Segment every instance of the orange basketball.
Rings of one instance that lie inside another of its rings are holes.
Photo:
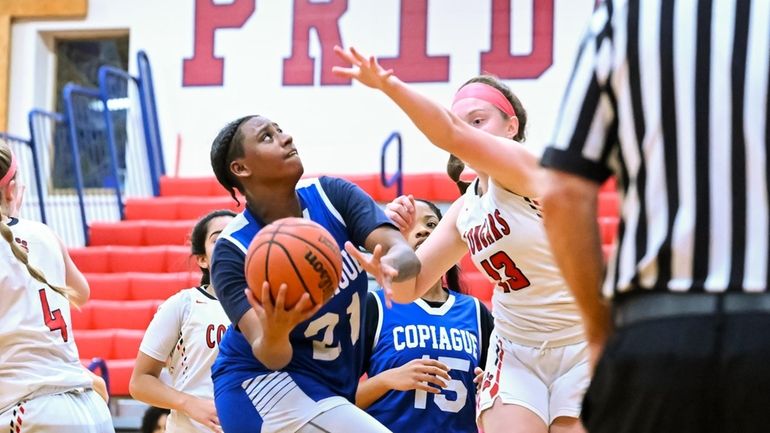
[[[334,293],[338,286],[341,276],[342,265],[341,252],[333,236],[322,226],[310,220],[299,218],[283,218],[266,226],[254,237],[247,251],[245,263],[245,274],[248,285],[261,303],[263,281],[268,281],[271,288],[271,299],[275,300],[281,284],[287,284],[285,307],[289,308],[295,305],[304,293],[308,293],[313,305],[325,303]]]

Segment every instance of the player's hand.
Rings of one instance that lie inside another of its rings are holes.
[[[314,307],[311,302],[309,294],[305,293],[300,299],[292,308],[286,309],[285,303],[286,293],[288,289],[287,284],[281,284],[274,305],[271,297],[270,290],[270,286],[268,282],[263,282],[262,291],[261,303],[255,298],[252,291],[248,287],[245,291],[246,296],[249,303],[256,313],[261,323],[264,336],[269,340],[273,338],[288,335],[296,325],[308,319],[320,309],[323,304],[319,304]]]
[[[106,402],[104,403],[109,403],[109,394],[107,388],[106,383],[102,377],[87,369],[85,369],[88,374],[92,380],[92,387],[95,392]]]
[[[475,367],[474,372],[475,376],[473,380],[473,382],[476,386],[477,393],[480,389],[480,388],[484,374],[484,370],[479,367]]]
[[[451,379],[448,373],[449,367],[443,363],[432,359],[415,359],[402,366],[388,370],[382,373],[384,381],[390,389],[401,391],[416,390],[421,390],[436,394],[440,393],[440,388],[445,388]]]
[[[205,426],[213,432],[217,432],[218,433],[223,431],[220,425],[214,402],[214,400],[197,398],[198,397],[189,396],[183,403],[182,410],[188,417]]]
[[[375,57],[371,55],[368,59],[361,55],[353,46],[345,49],[335,45],[334,50],[338,57],[352,66],[346,67],[334,66],[331,71],[337,76],[354,79],[369,87],[377,89],[382,89],[390,76],[394,74],[392,69],[385,70],[377,61]]]
[[[415,226],[415,216],[416,214],[415,201],[412,195],[401,195],[392,201],[386,204],[384,212],[389,219],[396,225],[403,234],[407,233]]]
[[[366,272],[373,276],[383,290],[385,297],[386,305],[389,309],[392,305],[392,281],[399,274],[395,268],[381,260],[384,253],[381,245],[376,245],[372,254],[364,253],[358,250],[350,241],[345,243],[345,250],[355,259],[359,262]]]

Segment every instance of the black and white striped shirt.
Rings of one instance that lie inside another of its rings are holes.
[[[569,172],[600,182],[612,174],[616,174],[622,200],[617,250],[610,263],[604,291],[606,295],[640,289],[680,292],[763,291],[770,287],[769,258],[770,134],[768,84],[770,73],[770,0],[618,0],[605,2],[597,8],[568,86],[551,145],[545,150],[542,165]]]

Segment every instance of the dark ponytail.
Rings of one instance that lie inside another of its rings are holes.
[[[195,225],[190,235],[191,249],[191,254],[194,256],[205,256],[206,252],[205,247],[209,224],[213,219],[224,216],[235,217],[235,213],[229,210],[215,210],[201,218]],[[210,284],[210,270],[207,268],[200,268],[202,275],[200,282],[201,286]]]

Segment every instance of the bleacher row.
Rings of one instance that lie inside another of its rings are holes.
[[[105,359],[109,370],[111,395],[128,396],[128,383],[141,339],[159,304],[179,290],[198,285],[200,274],[190,254],[188,236],[197,219],[212,210],[225,208],[240,211],[236,203],[213,178],[162,178],[160,185],[161,197],[125,200],[125,220],[115,223],[95,222],[90,225],[90,243],[88,247],[71,249],[70,254],[91,285],[91,299],[81,310],[72,309],[72,319],[76,341],[85,365],[95,356]],[[457,187],[443,174],[418,174],[404,177],[404,192],[439,203],[449,203],[458,197]],[[599,198],[599,219],[605,256],[609,253],[618,224],[617,196],[614,183],[610,181],[602,187]],[[493,288],[485,276],[478,272],[467,255],[461,262],[464,283],[471,293],[489,305]],[[384,203],[395,197],[395,188],[383,188],[378,175],[344,176],[357,184],[379,202]]]

